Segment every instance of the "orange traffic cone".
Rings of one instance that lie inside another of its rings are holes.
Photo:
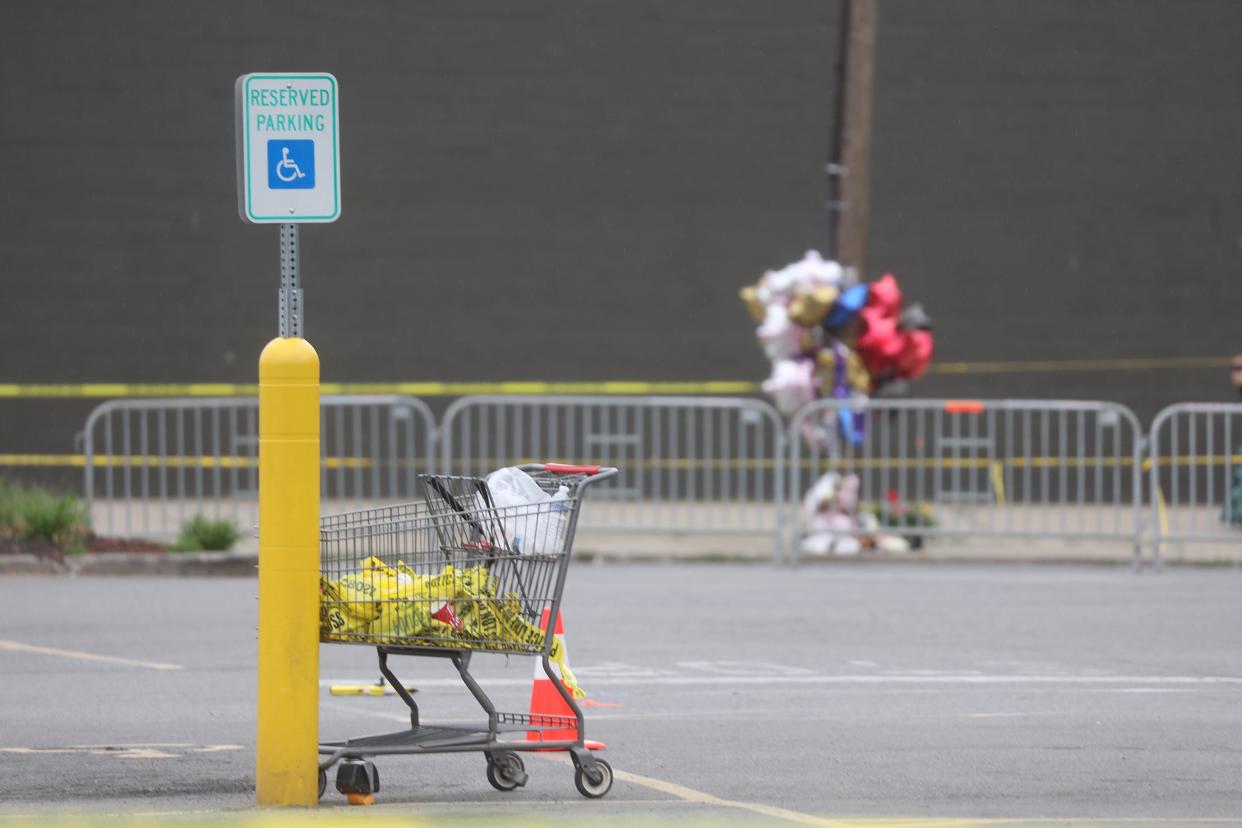
[[[530,714],[535,722],[539,716],[559,716],[573,719],[575,715],[544,670],[540,658],[535,661],[530,707]],[[561,615],[559,609],[555,619],[554,636],[562,654],[564,673],[556,660],[552,660],[553,671],[572,694],[576,686],[570,668]],[[574,740],[579,736],[575,727],[560,729],[530,730],[527,734],[527,741],[551,741]],[[584,746],[591,750],[603,750],[606,746],[602,742],[587,740]],[[540,629],[546,632],[550,613],[546,607],[541,616]]]

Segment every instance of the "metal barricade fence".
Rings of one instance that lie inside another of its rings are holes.
[[[96,407],[84,425],[84,495],[92,528],[99,533],[167,539],[176,535],[181,525],[195,515],[230,520],[244,531],[258,523],[258,401],[254,398],[194,398],[154,400],[113,400]],[[339,511],[353,506],[415,499],[418,473],[433,470],[437,443],[434,416],[420,399],[398,396],[326,396],[321,399],[321,497],[324,511]]]
[[[1144,439],[1137,417],[1123,405],[1101,402],[1002,400],[875,400],[856,406],[849,401],[823,400],[809,404],[795,415],[790,425],[790,501],[796,505],[816,480],[828,472],[858,476],[858,497],[866,511],[878,516],[882,531],[903,536],[964,536],[1112,540],[1132,542],[1134,564],[1140,563],[1142,482],[1140,468]],[[805,508],[799,508],[791,557],[808,528]],[[842,436],[849,430],[856,432],[853,439]]]
[[[529,462],[558,461],[618,467],[618,475],[600,485],[582,519],[584,533],[766,535],[773,537],[774,558],[779,556],[783,531],[785,470],[785,428],[775,409],[762,401],[746,398],[575,396],[472,396],[459,399],[448,408],[441,425],[443,472],[479,475],[500,467]],[[712,550],[700,543],[705,554]]]
[[[920,522],[919,511],[935,523],[895,530],[896,534],[1124,541],[1133,543],[1138,563],[1147,514],[1155,542],[1152,560],[1159,562],[1173,544],[1218,545],[1238,562],[1242,547],[1242,404],[1180,404],[1162,410],[1150,428],[1150,458],[1137,417],[1122,405],[1103,402],[1015,400],[870,400],[855,410],[848,401],[822,400],[802,408],[786,429],[774,407],[748,398],[573,396],[493,396],[462,397],[449,407],[439,429],[426,402],[404,396],[326,396],[321,400],[322,474],[324,512],[418,499],[418,473],[432,471],[483,474],[505,465],[550,460],[618,466],[622,472],[602,488],[584,519],[583,532],[771,537],[779,556],[790,554],[807,525],[797,517],[793,545],[781,537],[804,492],[826,471],[858,475],[860,500],[886,520]],[[168,539],[194,514],[230,519],[245,530],[257,522],[258,404],[254,398],[107,401],[93,410],[84,428],[84,494],[96,532]],[[842,418],[862,428],[857,443],[842,437]],[[1150,483],[1150,511],[1143,509],[1145,483]]]
[[[1187,543],[1215,545],[1218,557],[1231,559],[1236,566],[1242,546],[1242,404],[1185,403],[1166,407],[1154,418],[1150,433],[1150,452],[1146,463],[1150,476],[1153,564],[1159,566],[1170,551],[1182,559]]]

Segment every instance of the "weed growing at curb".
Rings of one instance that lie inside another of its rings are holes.
[[[0,479],[0,537],[42,542],[59,545],[68,553],[79,553],[83,551],[88,530],[84,506],[76,496],[71,494],[56,494],[38,486],[28,487]]]
[[[231,521],[223,520],[213,520],[197,515],[183,525],[176,541],[167,548],[169,552],[207,551],[227,551],[240,539],[241,533]]]

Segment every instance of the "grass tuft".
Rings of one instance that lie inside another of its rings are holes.
[[[76,496],[71,494],[58,494],[37,486],[27,487],[5,480],[0,480],[0,537],[39,541],[60,545],[70,552],[82,552],[87,532],[87,521],[84,506]]]
[[[169,548],[169,552],[206,551],[228,551],[242,535],[230,520],[213,520],[197,515],[183,525],[177,539]]]

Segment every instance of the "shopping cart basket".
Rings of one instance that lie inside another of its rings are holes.
[[[612,786],[612,767],[586,747],[583,712],[558,677],[550,658],[554,641],[554,624],[540,628],[541,617],[555,618],[560,606],[582,497],[589,485],[616,475],[617,468],[547,464],[520,466],[551,499],[527,506],[497,507],[484,479],[435,475],[421,475],[425,501],[329,516],[321,520],[320,641],[376,646],[381,676],[410,709],[410,730],[320,744],[319,794],[325,791],[327,770],[339,762],[337,789],[346,794],[369,794],[378,789],[378,776],[368,756],[482,751],[486,756],[486,779],[500,791],[513,791],[528,781],[519,750],[568,750],[575,766],[575,785],[585,797],[603,797]],[[488,718],[485,728],[420,725],[418,704],[388,665],[389,654],[448,658]],[[536,656],[574,716],[499,712],[468,669],[476,652]],[[529,739],[527,733],[573,730],[576,739]]]

